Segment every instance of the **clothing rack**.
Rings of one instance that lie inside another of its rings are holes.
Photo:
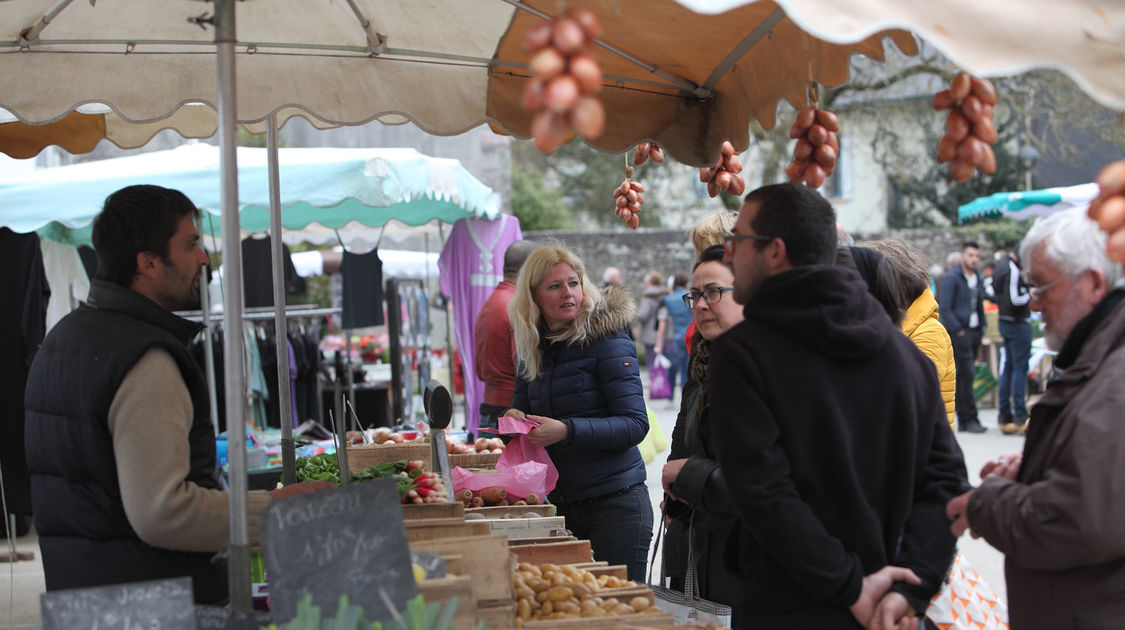
[[[285,316],[290,319],[294,318],[317,317],[341,314],[342,308],[321,308],[297,306],[286,307]],[[268,320],[273,319],[276,311],[271,306],[261,308],[252,308],[244,309],[243,321]],[[203,316],[202,311],[196,310],[194,311],[176,311],[177,315],[190,321],[203,322]],[[221,319],[214,319],[222,313],[212,314],[212,322],[221,322]]]

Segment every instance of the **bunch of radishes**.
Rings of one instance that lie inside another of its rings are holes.
[[[539,25],[527,31],[522,42],[524,50],[530,55],[529,66],[532,77],[523,91],[522,104],[528,110],[537,111],[531,123],[531,134],[538,149],[549,154],[572,139],[575,133],[587,139],[597,138],[604,130],[606,115],[603,105],[594,95],[601,87],[602,73],[592,51],[594,40],[601,34],[601,25],[596,15],[587,9],[572,9],[562,16]]]
[[[794,159],[787,167],[785,171],[791,182],[803,182],[810,187],[819,188],[835,168],[839,151],[838,133],[840,129],[837,117],[831,112],[813,107],[807,107],[799,111],[793,124],[789,130],[789,136],[798,140],[794,152]]]
[[[405,473],[398,473],[410,479],[410,483],[400,488],[401,503],[408,504],[442,503],[450,501],[446,487],[437,473],[424,472],[424,462],[420,460],[408,461]]]
[[[998,100],[994,86],[989,81],[961,72],[953,80],[949,89],[943,90],[934,96],[932,106],[936,111],[949,110],[946,120],[945,134],[939,143],[937,157],[939,162],[951,162],[950,169],[951,177],[958,182],[968,181],[978,169],[985,174],[993,174],[997,168],[995,156],[990,146],[997,141],[997,134],[993,122],[993,108]]]
[[[717,197],[722,190],[728,190],[732,195],[739,196],[745,191],[745,182],[738,173],[742,171],[742,166],[737,156],[733,144],[729,141],[723,141],[721,149],[721,154],[715,166],[700,168],[700,181],[707,183],[707,190],[710,197]]]

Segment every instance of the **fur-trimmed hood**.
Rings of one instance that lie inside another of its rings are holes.
[[[556,333],[544,335],[544,340],[548,343],[562,342],[582,346],[588,345],[616,332],[627,329],[635,318],[636,310],[636,303],[629,291],[625,288],[611,285],[601,290],[601,298],[595,302],[592,308],[579,314],[575,321],[574,325]]]

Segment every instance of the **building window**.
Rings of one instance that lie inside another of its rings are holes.
[[[839,135],[838,139],[840,147],[835,170],[825,183],[824,189],[831,197],[848,200],[853,197],[853,182],[852,165],[850,157],[850,142],[847,136]]]

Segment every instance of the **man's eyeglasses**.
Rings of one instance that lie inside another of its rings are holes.
[[[1042,295],[1059,283],[1068,277],[1064,275],[1046,284],[1039,286],[1032,286],[1028,289],[1031,299],[1040,300]]]
[[[725,251],[729,254],[733,254],[733,247],[735,242],[745,240],[751,240],[768,242],[778,237],[754,234],[746,235],[739,235],[727,235],[723,237],[723,243]]]
[[[735,290],[731,287],[709,287],[702,291],[691,291],[683,295],[682,298],[685,304],[689,309],[693,309],[697,301],[701,298],[706,304],[711,305],[718,303],[722,299],[723,293]]]

